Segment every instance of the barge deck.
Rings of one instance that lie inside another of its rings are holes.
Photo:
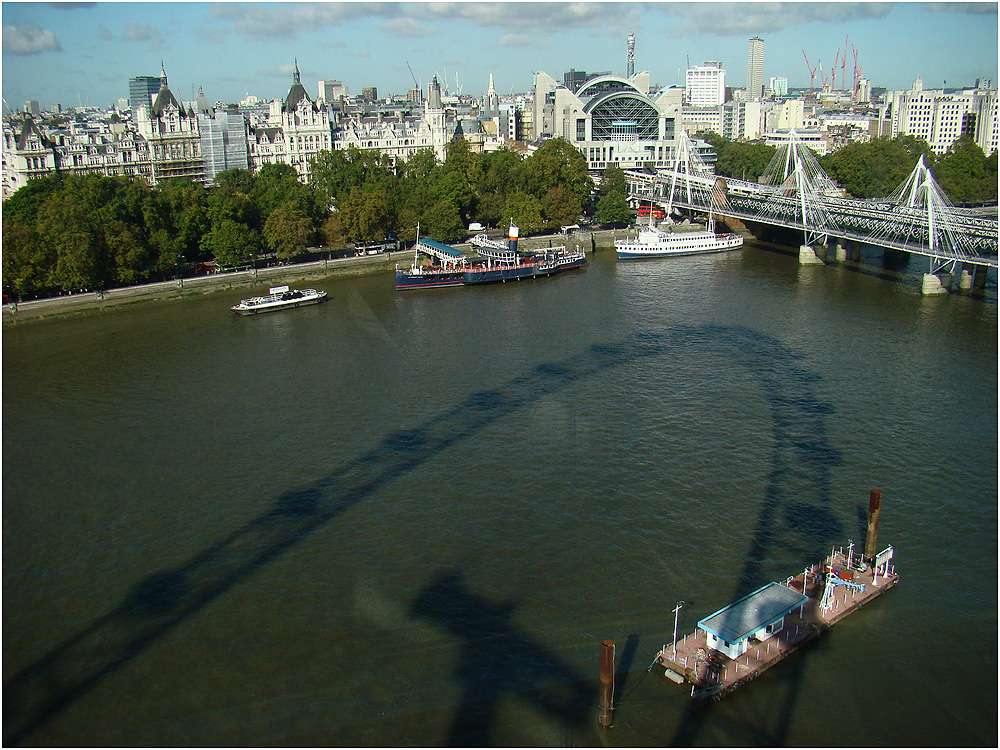
[[[783,585],[807,599],[784,617],[781,629],[761,641],[751,640],[747,651],[734,659],[710,647],[708,633],[700,628],[684,637],[674,645],[664,645],[651,666],[659,664],[665,668],[665,676],[676,683],[691,682],[693,699],[717,700],[783,660],[841,620],[898,584],[898,576],[889,562],[893,553],[890,546],[879,557],[879,562],[862,571],[850,564],[858,559],[852,550],[835,550],[821,562],[784,581]],[[827,584],[826,579],[832,575],[834,580]]]

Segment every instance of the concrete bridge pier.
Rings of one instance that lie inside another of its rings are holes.
[[[846,239],[843,243],[839,242],[835,242],[833,245],[834,257],[837,262],[843,262],[847,260],[847,251],[846,247],[847,243]]]
[[[799,265],[812,265],[823,264],[823,261],[818,258],[814,250],[811,246],[803,244],[799,249]]]
[[[948,294],[953,280],[953,274],[946,272],[939,272],[938,274],[926,273],[923,275],[921,291],[923,295],[929,295]]]
[[[988,266],[970,263],[964,263],[960,281],[960,288],[964,290],[968,290],[972,289],[981,290],[985,289],[988,271]]]

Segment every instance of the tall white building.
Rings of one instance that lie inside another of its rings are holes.
[[[749,99],[760,98],[763,92],[763,75],[764,43],[762,39],[756,36],[749,39],[748,48],[747,87],[747,95]]]
[[[788,81],[787,77],[776,77],[772,76],[770,79],[770,89],[775,96],[784,96],[788,94]]]
[[[686,104],[693,107],[718,107],[725,103],[725,71],[721,62],[709,61],[703,65],[690,68],[686,71],[685,88]]]
[[[996,89],[984,89],[972,88],[948,94],[942,89],[924,91],[921,79],[916,79],[910,91],[888,91],[882,111],[882,118],[888,127],[886,134],[892,137],[899,135],[911,135],[926,140],[935,153],[942,154],[964,133],[971,135],[987,155],[997,150]]]

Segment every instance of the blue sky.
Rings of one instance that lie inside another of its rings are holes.
[[[817,2],[774,3],[500,2],[444,3],[274,3],[122,2],[2,3],[3,47],[3,99],[15,110],[32,98],[44,105],[108,105],[127,95],[130,76],[159,74],[162,59],[174,94],[188,101],[200,85],[210,101],[235,102],[250,93],[264,99],[283,96],[290,86],[292,66],[296,57],[306,89],[315,97],[318,79],[342,80],[354,95],[365,86],[376,86],[380,95],[403,93],[413,85],[407,62],[424,88],[435,74],[471,94],[484,94],[491,69],[499,94],[529,91],[534,71],[544,71],[559,81],[568,69],[625,73],[627,33],[636,35],[636,70],[649,70],[653,84],[682,84],[687,63],[721,60],[727,72],[727,85],[745,86],[748,37],[759,36],[765,41],[764,77],[787,76],[792,87],[810,84],[802,50],[827,73],[846,38],[858,51],[858,63],[875,87],[908,88],[919,74],[926,87],[971,86],[978,76],[998,80],[998,3],[863,3]],[[847,74],[850,81],[855,59],[850,55]]]

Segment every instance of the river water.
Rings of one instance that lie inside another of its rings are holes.
[[[724,255],[621,263],[601,248],[584,271],[522,284],[395,293],[391,273],[321,280],[331,299],[323,305],[245,319],[229,313],[238,289],[16,326],[3,331],[3,618],[4,738],[7,745],[503,745],[528,746],[796,745],[991,745],[997,743],[997,299],[994,275],[985,297],[919,295],[919,269],[886,272],[875,254],[855,266],[800,267],[793,254],[752,244]],[[685,690],[646,668],[672,633],[677,600],[681,633],[744,593],[797,572],[851,538],[861,545],[869,491],[884,492],[878,547],[893,544],[900,585],[795,655],[719,703],[693,712]],[[600,642],[615,640],[619,672],[613,728],[596,726]]]

